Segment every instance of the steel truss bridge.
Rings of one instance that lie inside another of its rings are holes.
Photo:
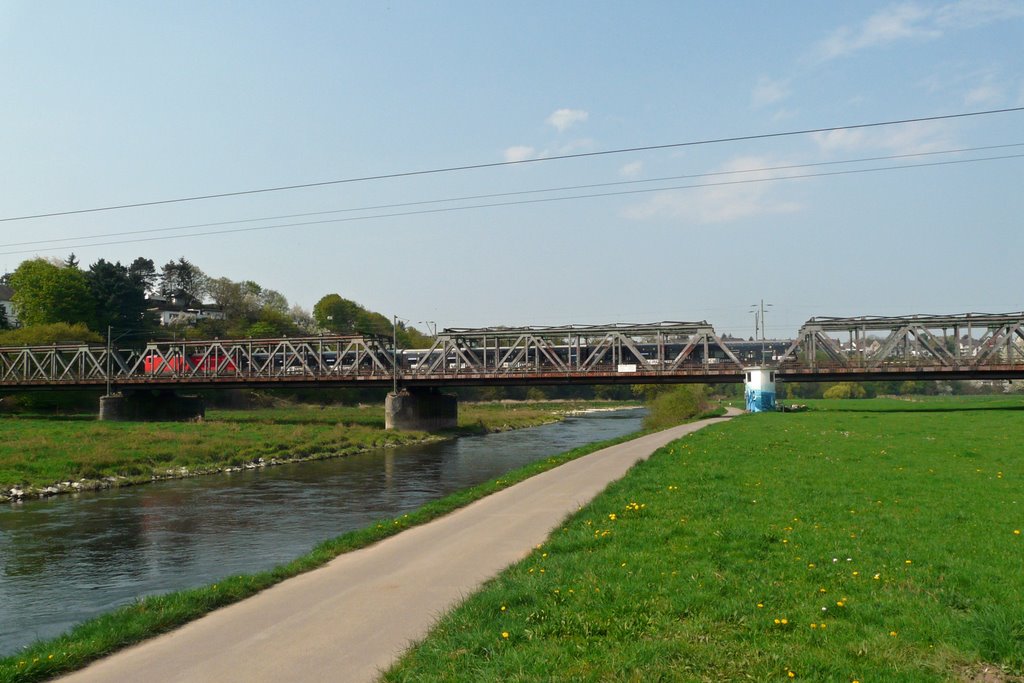
[[[748,342],[721,339],[707,321],[593,326],[445,329],[428,349],[396,349],[390,338],[369,335],[266,339],[153,342],[140,349],[83,344],[0,348],[0,390],[109,388],[114,390],[297,387],[430,387],[487,385],[742,382],[746,366],[768,365],[780,381],[813,381],[907,379],[1024,379],[1024,314],[969,314],[946,316],[811,318],[794,339]]]

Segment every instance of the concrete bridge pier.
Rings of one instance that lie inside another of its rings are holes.
[[[181,395],[173,391],[144,391],[117,393],[101,396],[100,401],[99,420],[104,421],[187,421],[205,417],[205,405],[202,397]]]
[[[385,425],[387,430],[420,431],[435,431],[457,427],[458,408],[457,397],[453,395],[443,394],[436,388],[426,389],[403,389],[397,393],[389,393],[386,398],[385,411]]]

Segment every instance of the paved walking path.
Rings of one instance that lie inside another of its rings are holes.
[[[724,417],[684,425],[595,452],[489,496],[444,517],[406,531],[367,548],[344,554],[317,570],[289,579],[251,598],[216,611],[181,628],[105,658],[63,680],[74,683],[135,681],[160,682],[373,681],[401,655],[411,642],[423,638],[439,617],[505,568],[524,557],[562,521],[660,446]]]

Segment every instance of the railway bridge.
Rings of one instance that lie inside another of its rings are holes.
[[[1003,314],[818,317],[808,320],[793,339],[745,341],[721,338],[707,321],[587,326],[452,328],[443,330],[428,349],[399,349],[392,338],[369,335],[230,340],[160,341],[134,347],[82,344],[0,348],[0,391],[102,388],[101,419],[181,418],[201,414],[201,401],[180,396],[181,391],[228,388],[315,387],[391,387],[386,413],[393,427],[432,428],[451,424],[456,410],[454,399],[439,392],[446,387],[500,385],[614,384],[751,382],[752,371],[773,382],[857,381],[861,380],[1024,379],[1024,313]]]

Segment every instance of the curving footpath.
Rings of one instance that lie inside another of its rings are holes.
[[[511,564],[523,558],[564,519],[626,473],[629,468],[669,442],[741,412],[730,408],[728,417],[703,420],[662,431],[589,454],[475,502],[444,517],[406,531],[374,545],[342,555],[321,568],[286,581],[244,601],[228,606],[178,629],[115,654],[61,679],[70,683],[137,681],[157,682],[374,681],[413,642],[426,636],[433,623],[443,614]]]

